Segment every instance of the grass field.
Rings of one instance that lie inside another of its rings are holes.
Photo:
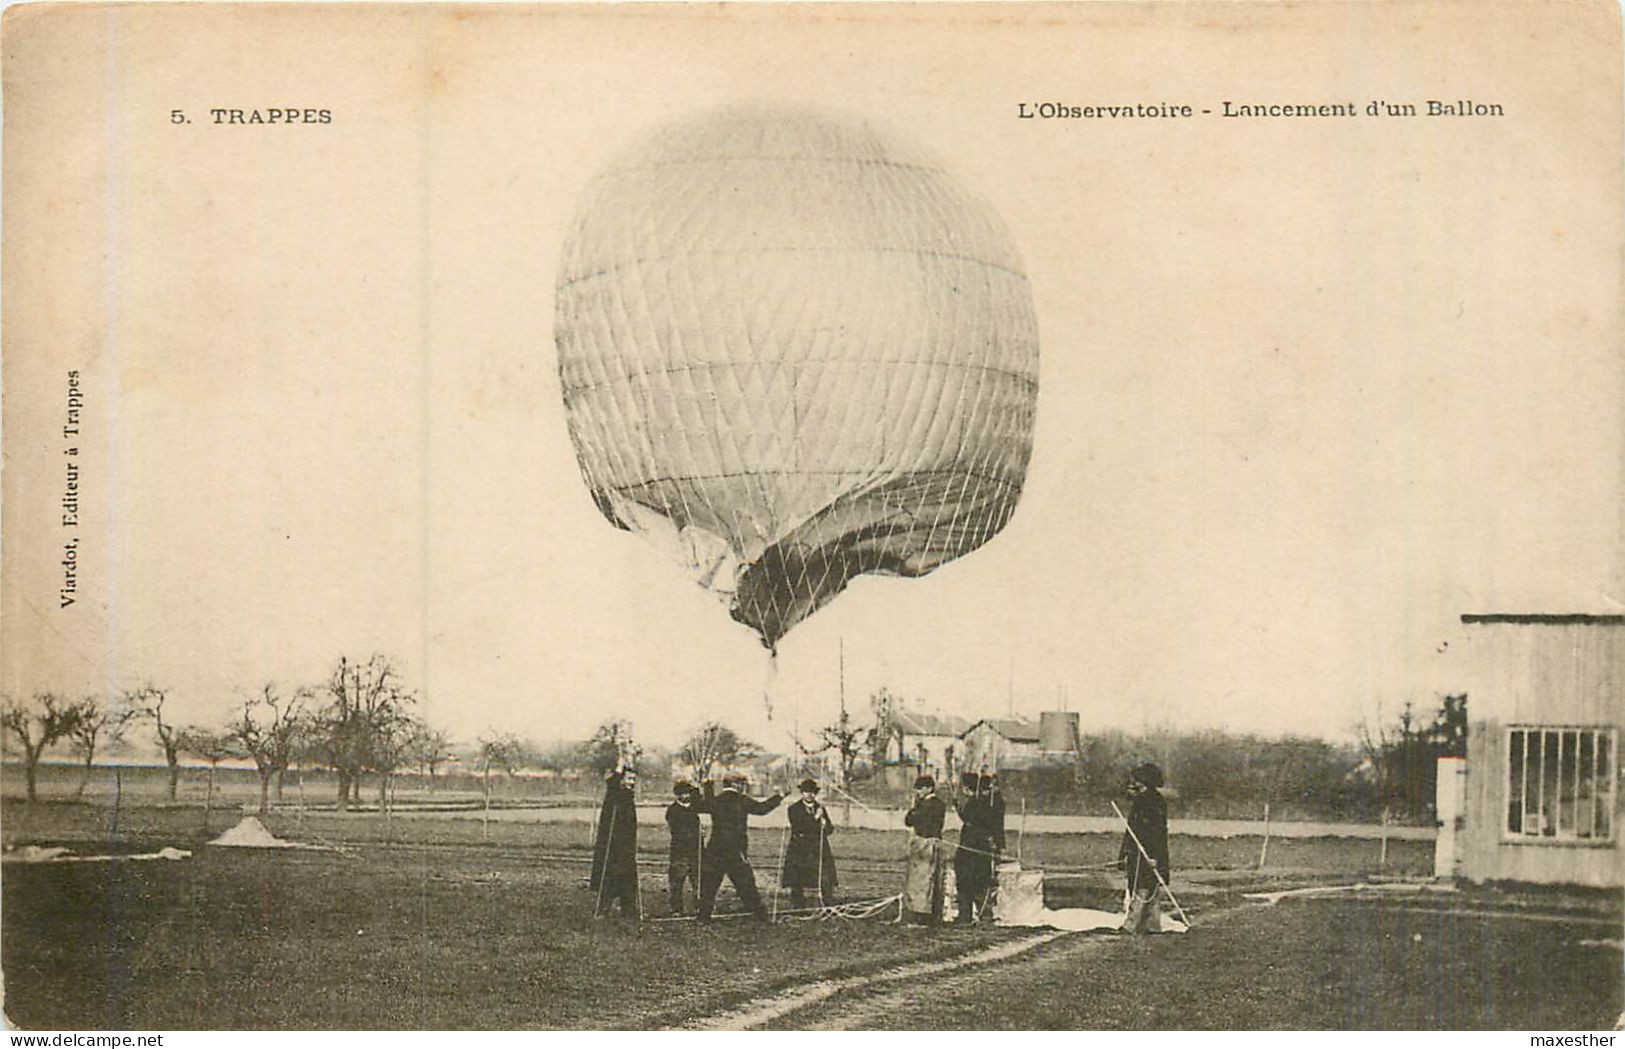
[[[929,994],[882,988],[831,1017],[808,1011],[785,1014],[773,1026],[912,1030],[923,1027],[1027,1030],[1116,1029],[1189,1030],[1351,1029],[1356,1030],[1605,1030],[1615,1027],[1622,1008],[1619,911],[1605,907],[1556,906],[1552,898],[1519,901],[1491,891],[1451,904],[1342,899],[1241,907],[1217,913],[1187,936],[1132,939],[1078,936],[1056,941],[1009,965],[982,969],[931,985]]]
[[[164,844],[196,849],[193,859],[171,862],[5,865],[0,950],[9,1020],[31,1029],[640,1028],[684,1024],[813,980],[859,980],[912,960],[950,958],[1028,934],[999,929],[920,931],[878,922],[715,923],[593,919],[585,879],[586,825],[424,820],[273,815],[266,824],[283,837],[344,844],[344,852],[225,850],[200,845],[237,818],[216,812],[206,832],[200,808],[140,807],[122,812],[117,834],[103,805],[7,804],[0,814],[6,843],[69,844],[79,853],[145,851]],[[1198,923],[1192,935],[1137,942],[1096,934],[1065,937],[1013,960],[941,981],[969,981],[970,997],[877,985],[785,1019],[785,1026],[1102,1028],[1121,1027],[1587,1027],[1611,1025],[1620,1010],[1619,912],[1613,899],[1465,894],[1457,910],[1531,910],[1570,918],[1529,920],[1426,913],[1414,902],[1328,901],[1265,908],[1242,901],[1243,888],[1348,879],[1375,869],[1371,843],[1321,839],[1272,845],[1270,871],[1252,872],[1257,840],[1175,839],[1176,887]],[[890,895],[899,889],[901,835],[856,831],[836,838],[844,899]],[[1117,844],[1101,835],[1063,835],[1025,845],[1051,868],[1105,862]],[[647,828],[641,839],[645,917],[663,916],[665,828]],[[1108,874],[1086,874],[1052,882],[1051,904],[1111,906],[1118,890]],[[769,884],[782,836],[769,816],[752,838],[759,880]],[[1389,870],[1420,873],[1428,853],[1396,841]]]

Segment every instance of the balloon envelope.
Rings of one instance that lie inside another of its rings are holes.
[[[1038,343],[1030,286],[999,218],[932,160],[886,140],[864,123],[803,111],[734,109],[661,129],[597,174],[586,189],[565,247],[558,279],[555,334],[568,424],[587,487],[608,521],[661,543],[770,647],[862,572],[917,577],[982,545],[1005,525],[1017,504],[1029,459],[1037,389]]]

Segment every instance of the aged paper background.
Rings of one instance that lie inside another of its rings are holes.
[[[3,689],[117,689],[159,680],[199,719],[265,680],[318,680],[339,653],[392,652],[422,690],[430,717],[466,739],[492,726],[544,738],[580,736],[615,712],[663,743],[716,714],[779,746],[785,722],[829,714],[838,637],[854,695],[886,683],[953,710],[1069,702],[1093,726],[1163,719],[1267,731],[1346,732],[1364,703],[1427,690],[1442,672],[1433,654],[1461,611],[1619,611],[1622,585],[1621,155],[1619,13],[1607,2],[820,7],[14,6],[5,20]],[[864,579],[786,639],[775,674],[754,638],[651,549],[606,525],[586,496],[563,423],[551,330],[557,252],[579,188],[607,157],[662,121],[744,99],[810,104],[864,117],[933,152],[1002,213],[1031,275],[1043,345],[1038,430],[1025,499],[1005,534],[923,581]],[[1407,102],[1494,102],[1504,115],[1480,118],[1223,119],[1220,103]],[[1215,111],[1188,119],[1020,120],[1020,104],[1183,103]],[[79,526],[63,527],[67,371],[83,384]],[[278,127],[214,125],[210,108],[327,108],[332,123]],[[78,537],[75,604],[59,608],[65,543]]]

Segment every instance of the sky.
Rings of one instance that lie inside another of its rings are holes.
[[[462,739],[504,730],[541,740],[583,737],[612,715],[664,746],[713,718],[777,748],[885,687],[928,709],[976,717],[1070,708],[1086,729],[1174,726],[1350,737],[1360,720],[1458,687],[1452,647],[1464,611],[1620,612],[1625,379],[1620,357],[1618,73],[1576,23],[1539,22],[1516,49],[1502,20],[1534,15],[1440,11],[1425,37],[1379,9],[1111,8],[977,22],[976,11],[748,12],[322,11],[314,34],[304,12],[92,11],[95,26],[23,26],[8,71],[8,137],[4,689],[112,693],[150,681],[167,687],[188,720],[214,720],[263,682],[318,683],[341,654],[389,653],[421,696],[424,714]],[[587,495],[565,427],[552,339],[553,279],[575,197],[602,163],[661,123],[741,99],[821,107],[858,117],[933,155],[1001,214],[1029,273],[1041,340],[1034,455],[1015,517],[986,547],[919,580],[864,577],[784,639],[776,657],[652,547],[604,522]],[[1494,97],[1512,115],[1493,121],[1042,121],[1017,118],[1018,102],[1367,100]],[[59,526],[66,370],[85,383],[83,521]],[[332,124],[264,129],[213,125],[209,108],[282,100],[331,109]],[[77,603],[58,608],[64,532],[81,537]]]

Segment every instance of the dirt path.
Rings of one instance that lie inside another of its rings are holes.
[[[821,1015],[828,1015],[832,1008],[839,1012],[877,987],[893,987],[926,977],[941,979],[943,975],[1009,960],[1062,937],[1082,935],[1047,930],[948,959],[917,962],[833,980],[825,980],[773,994],[726,1011],[696,1018],[683,1025],[685,1029],[712,1030],[746,1030],[770,1025],[779,1026],[783,1018],[817,1005]]]
[[[1113,933],[1091,932],[1074,933],[1046,930],[946,959],[911,963],[833,980],[825,980],[768,995],[725,1011],[696,1018],[683,1025],[685,1029],[717,1030],[780,1029],[833,1030],[871,1030],[890,1026],[885,1022],[919,1004],[922,981],[928,980],[932,996],[981,993],[991,966],[1005,979],[1027,968],[1075,967],[1081,957],[1122,947],[1125,940]],[[1234,906],[1202,915],[1204,927],[1250,907]]]

